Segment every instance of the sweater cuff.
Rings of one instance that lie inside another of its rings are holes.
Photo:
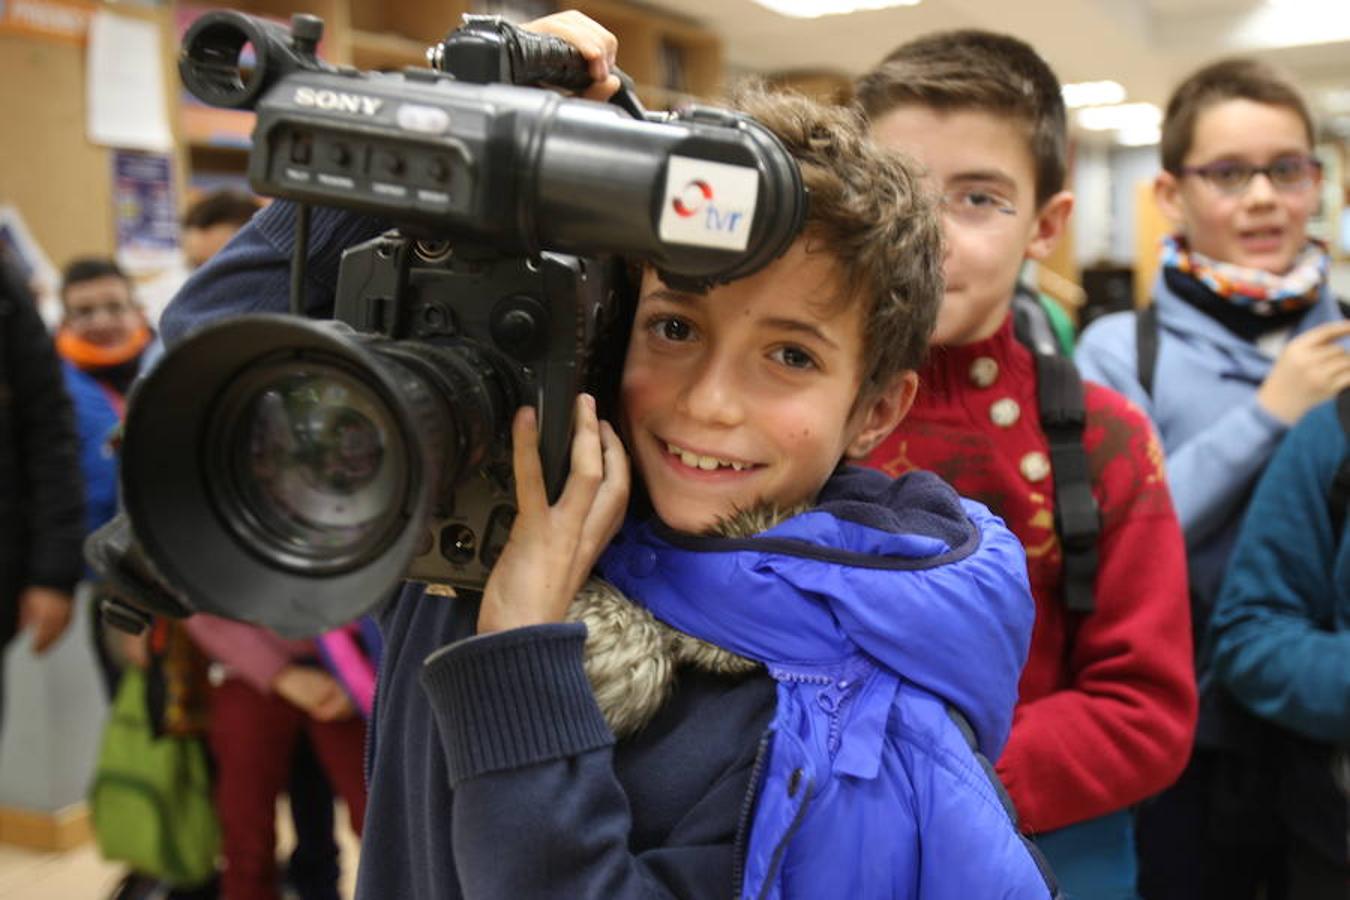
[[[1251,405],[1251,410],[1258,435],[1262,432],[1270,440],[1278,440],[1289,430],[1290,426],[1267,411],[1253,398]]]
[[[595,700],[583,668],[583,649],[587,632],[584,625],[571,623],[525,627],[466,639],[438,650],[425,660],[420,678],[435,715],[447,761],[451,787],[490,772],[513,769],[573,756],[610,745],[615,741]]]

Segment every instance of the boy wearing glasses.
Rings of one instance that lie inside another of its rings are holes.
[[[1256,766],[1259,728],[1207,679],[1206,629],[1245,507],[1258,477],[1287,429],[1314,406],[1350,384],[1350,356],[1337,342],[1350,334],[1327,283],[1328,251],[1307,237],[1307,220],[1317,204],[1320,167],[1312,155],[1313,123],[1299,92],[1275,70],[1254,60],[1230,59],[1207,65],[1181,83],[1167,105],[1161,147],[1163,172],[1156,179],[1155,196],[1176,230],[1164,243],[1161,272],[1152,293],[1157,325],[1140,325],[1131,312],[1105,317],[1086,331],[1076,357],[1084,374],[1118,389],[1148,412],[1162,437],[1168,474],[1187,544],[1194,628],[1199,638],[1202,708],[1193,758],[1176,786],[1139,812],[1141,887],[1146,897],[1250,897],[1261,883],[1277,884],[1282,860],[1265,791],[1271,779]]]
[[[1185,594],[1184,548],[1154,438],[1143,414],[1113,391],[1090,383],[1077,390],[1086,416],[1079,446],[1099,521],[1095,570],[1085,579],[1092,609],[1070,600],[1056,518],[1060,515],[1050,439],[1039,406],[1038,357],[1014,334],[1014,296],[1023,261],[1046,258],[1065,227],[1073,199],[1064,189],[1066,162],[1065,110],[1056,76],[1031,47],[1011,37],[976,30],[929,35],[903,45],[858,83],[858,93],[876,140],[918,158],[943,203],[946,285],[928,363],[920,372],[920,392],[908,419],[868,457],[869,463],[894,476],[918,468],[931,469],[1002,516],[1025,547],[1037,618],[1009,741],[996,766],[1026,829],[1036,838],[1068,895],[1104,900],[1134,896],[1134,857],[1129,806],[1169,785],[1183,767],[1193,731],[1196,705]]]

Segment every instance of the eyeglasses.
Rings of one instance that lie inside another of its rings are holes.
[[[1185,166],[1180,171],[1181,175],[1198,175],[1218,191],[1229,196],[1237,196],[1243,194],[1256,174],[1264,174],[1277,190],[1292,192],[1306,188],[1320,177],[1322,166],[1320,161],[1310,156],[1292,155],[1278,158],[1266,166],[1256,166],[1243,162],[1231,160],[1223,160],[1200,166]]]
[[[970,188],[955,188],[942,193],[939,198],[940,208],[950,219],[962,225],[974,227],[989,226],[1005,217],[1016,216],[1016,209],[1010,201],[990,191]]]

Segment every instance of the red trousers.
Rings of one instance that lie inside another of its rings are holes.
[[[209,739],[216,766],[215,800],[221,824],[225,869],[221,880],[223,900],[279,900],[275,853],[276,802],[289,782],[296,744],[301,734],[306,734],[336,794],[345,801],[354,831],[360,835],[366,800],[363,765],[365,722],[359,716],[338,722],[320,723],[277,695],[263,694],[238,678],[229,678],[213,691]]]

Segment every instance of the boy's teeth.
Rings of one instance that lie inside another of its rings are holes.
[[[741,471],[747,468],[746,464],[722,460],[714,457],[700,455],[668,443],[667,448],[671,454],[679,457],[684,465],[707,471],[715,470],[721,467],[729,467],[736,471]]]

